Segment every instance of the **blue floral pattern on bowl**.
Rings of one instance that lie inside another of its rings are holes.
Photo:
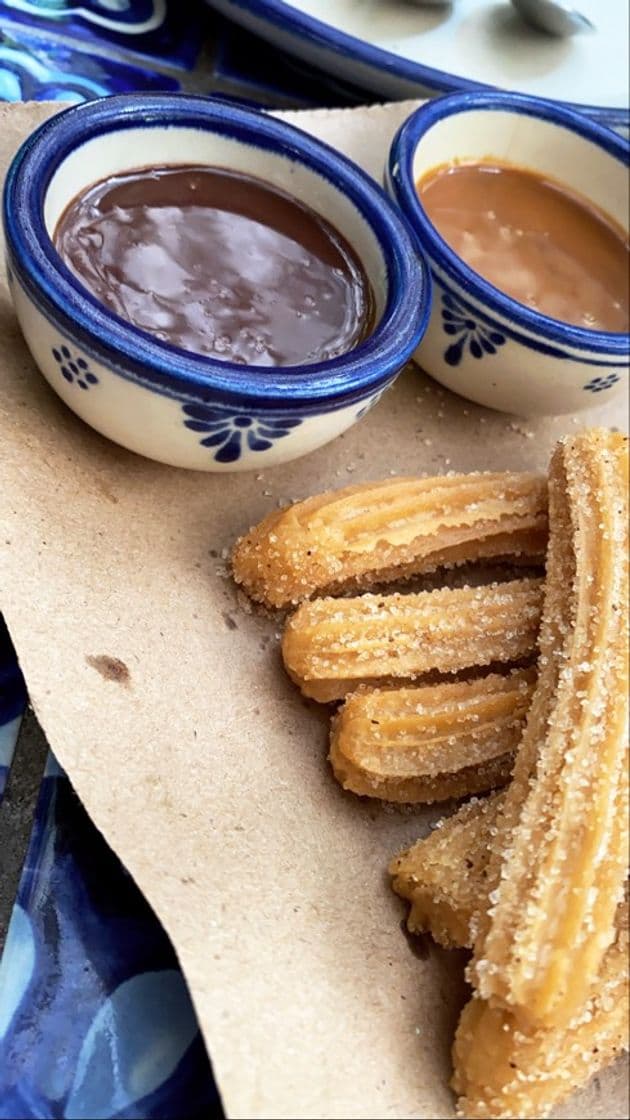
[[[620,380],[620,375],[614,372],[606,375],[597,376],[593,378],[583,386],[584,390],[594,393],[598,393],[609,389]]]
[[[256,452],[266,451],[272,447],[274,442],[287,436],[302,423],[302,419],[294,416],[281,416],[271,417],[267,415],[252,416],[242,413],[227,413],[213,407],[201,405],[184,405],[183,410],[188,419],[184,420],[184,426],[197,433],[205,433],[200,442],[204,447],[215,448],[214,459],[220,463],[232,463],[239,460],[246,445],[249,450]]]
[[[207,96],[156,94],[150,96],[98,98],[52,117],[16,152],[5,183],[3,215],[8,257],[17,277],[13,295],[24,336],[44,377],[70,408],[102,435],[136,453],[173,466],[210,472],[253,469],[297,458],[329,442],[356,422],[356,411],[378,390],[391,383],[416,350],[428,324],[431,299],[430,276],[397,209],[387,201],[373,178],[334,149],[277,117]],[[259,173],[272,180],[304,167],[304,203],[325,209],[342,234],[357,227],[355,248],[367,267],[379,312],[374,328],[359,346],[317,362],[272,368],[242,367],[211,355],[182,350],[132,326],[100,301],[85,298],[85,288],[60,260],[45,224],[51,183],[63,186],[54,204],[58,209],[72,200],[89,171],[73,153],[93,143],[101,175],[117,174],[119,155],[130,143],[144,165],[163,159],[166,145],[195,161],[202,133],[205,153],[223,152],[224,137],[229,137],[229,163],[240,166],[254,162]],[[83,394],[61,384],[60,341],[88,359],[100,382],[97,392]]]
[[[60,369],[62,376],[68,383],[78,385],[82,390],[87,390],[92,386],[98,384],[99,378],[90,370],[88,361],[80,355],[74,355],[65,343],[52,348],[52,354]]]
[[[470,312],[450,293],[442,292],[442,317],[444,333],[450,336],[460,336],[444,351],[444,359],[451,366],[459,366],[467,344],[471,356],[480,360],[484,355],[495,355],[498,348],[505,344],[506,338],[502,333],[477,321],[471,317]]]
[[[357,420],[362,418],[378,403],[386,390],[385,388],[374,394],[365,404],[360,407],[356,414],[356,418]]]

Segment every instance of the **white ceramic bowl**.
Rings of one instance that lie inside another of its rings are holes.
[[[417,346],[428,321],[431,283],[403,220],[381,189],[360,169],[332,149],[268,115],[209,98],[170,94],[105,98],[72,108],[47,121],[25,142],[12,163],[5,186],[3,214],[11,292],[21,328],[41,372],[65,403],[98,431],[127,448],[168,464],[209,471],[258,470],[308,453],[347,429],[377,401]],[[377,322],[371,335],[347,355],[308,365],[272,369],[221,362],[176,348],[129,324],[101,304],[63,263],[50,238],[67,204],[95,181],[136,167],[169,164],[207,164],[251,173],[285,190],[326,217],[345,236],[360,257],[374,290]]]
[[[567,108],[521,95],[485,92],[449,95],[421,107],[405,122],[393,142],[386,179],[389,192],[397,201],[415,233],[421,251],[428,261],[435,288],[430,324],[416,353],[417,362],[435,379],[465,397],[492,408],[518,414],[562,414],[579,411],[627,390],[630,341],[628,334],[588,331],[547,317],[510,298],[471,269],[443,240],[420,203],[416,185],[425,172],[450,161],[496,159],[532,170],[562,182],[606,212],[627,231],[629,210],[628,143],[616,134]]]

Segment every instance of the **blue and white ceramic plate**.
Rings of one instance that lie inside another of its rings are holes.
[[[0,20],[65,36],[99,51],[102,45],[151,59],[155,64],[191,68],[199,51],[202,23],[201,0],[186,0],[186,4],[173,4],[166,0],[0,0]]]
[[[459,0],[451,6],[421,9],[405,0],[239,0],[207,0],[212,7],[281,48],[336,77],[387,97],[428,96],[488,85],[568,103],[620,128],[628,125],[628,0],[581,0],[577,6],[596,24],[596,32],[560,41],[525,26],[506,0]]]
[[[121,92],[175,91],[179,88],[178,82],[168,75],[147,70],[127,62],[85,51],[81,45],[49,39],[22,26],[0,24],[0,101],[45,101],[78,102]]]
[[[169,940],[149,906],[85,813],[69,782],[51,757],[41,786],[32,835],[0,965],[0,1119],[143,1120],[186,1117],[221,1120],[223,1114],[187,988]],[[0,615],[0,800],[26,700],[24,683]]]

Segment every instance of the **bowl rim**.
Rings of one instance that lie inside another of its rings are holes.
[[[397,131],[390,149],[387,176],[393,195],[412,228],[423,251],[454,281],[463,287],[465,296],[481,299],[487,308],[499,314],[516,327],[524,327],[553,344],[607,355],[624,356],[630,351],[630,334],[622,332],[593,331],[543,315],[501,291],[468,265],[444,240],[428,217],[417,193],[413,175],[413,161],[419,143],[435,124],[450,116],[475,110],[508,111],[557,124],[594,143],[616,158],[627,169],[630,163],[630,143],[612,130],[581,114],[552,102],[523,94],[494,91],[477,91],[451,94],[429,102],[413,112]]]
[[[35,304],[57,326],[95,358],[123,377],[177,399],[250,402],[265,407],[344,405],[389,382],[417,347],[429,321],[432,279],[404,219],[379,185],[360,167],[328,145],[284,121],[217,97],[176,93],[159,93],[146,96],[118,95],[70,107],[41,124],[20,147],[8,171],[3,197],[3,219],[10,265]],[[348,353],[309,365],[278,367],[246,366],[194,354],[157,339],[110,311],[76,278],[60,257],[44,225],[43,210],[48,184],[61,162],[81,144],[100,135],[135,128],[200,128],[304,164],[345,194],[363,217],[378,242],[386,267],[387,297],[381,319],[370,336]]]

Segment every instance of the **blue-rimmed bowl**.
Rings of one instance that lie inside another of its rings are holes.
[[[416,348],[429,319],[431,284],[403,221],[382,190],[350,160],[298,130],[267,115],[213,99],[177,94],[110,97],[68,109],[36,130],[17,153],[6,180],[3,213],[11,291],[19,322],[35,361],[55,392],[87,423],[122,446],[170,465],[212,471],[258,469],[293,459],[324,444],[349,427],[375,403]],[[364,265],[375,295],[376,325],[371,335],[351,352],[330,360],[302,366],[271,369],[216,361],[164,343],[112,313],[83,286],[61,260],[51,240],[58,219],[70,201],[97,180],[143,166],[187,163],[213,165],[255,175],[286,191],[327,218],[350,242]]]
[[[521,414],[563,414],[581,410],[627,390],[630,343],[629,335],[586,330],[545,316],[507,296],[475,272],[447,245],[425,212],[417,192],[416,182],[435,167],[453,161],[499,160],[529,169],[562,183],[607,213],[627,232],[629,211],[629,143],[608,129],[559,105],[518,94],[476,92],[450,95],[422,106],[404,123],[393,141],[386,177],[387,188],[407,218],[431,270],[435,294],[430,322],[415,358],[432,377],[466,398],[499,410]]]

